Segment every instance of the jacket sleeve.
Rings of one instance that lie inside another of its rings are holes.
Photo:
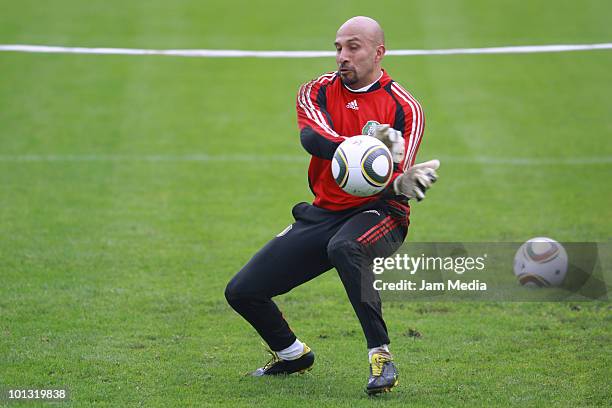
[[[414,164],[417,152],[420,145],[424,130],[424,114],[421,106],[417,100],[408,92],[394,81],[391,86],[392,91],[399,101],[402,111],[396,117],[401,118],[402,123],[398,123],[396,129],[401,130],[405,139],[405,157],[399,167],[402,172]]]
[[[314,156],[325,159],[331,160],[338,145],[344,141],[346,137],[340,135],[334,130],[332,120],[326,108],[326,87],[333,77],[333,75],[325,75],[315,80],[309,82],[301,86],[297,96],[296,104],[298,125],[300,132],[301,144],[308,153]]]
[[[394,164],[394,172],[390,182],[382,195],[387,198],[392,198],[395,194],[393,187],[394,180],[402,174],[407,169],[414,164],[419,146],[423,135],[424,127],[424,114],[421,105],[413,96],[397,83],[393,82],[389,88],[389,92],[397,103],[395,115],[394,128],[402,132],[405,140],[405,156],[403,161],[398,164]]]

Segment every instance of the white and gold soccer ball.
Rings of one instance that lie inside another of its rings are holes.
[[[338,146],[332,159],[332,174],[339,187],[350,195],[365,197],[379,193],[389,184],[393,171],[392,157],[388,148],[379,140],[370,136],[352,136]]]
[[[537,237],[529,240],[520,246],[516,254],[514,260],[514,273],[517,277],[520,284],[524,286],[543,287],[556,287],[561,286],[565,278],[568,267],[568,256],[563,246],[558,242],[550,238],[544,237]]]

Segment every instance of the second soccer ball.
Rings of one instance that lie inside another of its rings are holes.
[[[518,279],[520,284],[524,286],[545,287],[557,287],[562,285],[566,275],[568,267],[568,255],[565,249],[560,243],[550,238],[544,237],[533,238],[522,244],[516,253],[514,261],[514,272]]]
[[[371,136],[355,136],[349,138],[339,145],[332,159],[332,174],[336,182],[342,190],[354,196],[365,197],[379,193],[386,187],[390,180],[393,172],[393,165],[391,153],[381,141]]]

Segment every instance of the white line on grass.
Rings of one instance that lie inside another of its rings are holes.
[[[260,155],[238,154],[229,155],[223,154],[158,155],[85,154],[81,155],[69,154],[64,155],[44,154],[27,154],[23,155],[0,155],[0,162],[250,162],[254,163],[277,162],[293,162],[303,164],[308,162],[308,155],[274,155],[264,154]],[[587,165],[612,164],[612,156],[575,157],[571,158],[563,157],[534,158],[522,157],[509,158],[486,156],[465,157],[461,156],[440,156],[441,163],[481,164],[519,166],[528,165]]]
[[[107,48],[72,47],[60,46],[6,44],[0,46],[0,51],[11,52],[44,53],[102,54],[111,55],[155,55],[189,57],[230,58],[307,58],[330,57],[335,56],[335,51],[260,51],[238,50],[188,49],[169,49],[165,50],[153,49]],[[598,43],[592,44],[541,45],[474,48],[432,49],[428,50],[422,49],[404,49],[387,51],[387,55],[396,56],[438,55],[477,54],[505,54],[559,52],[596,50],[605,50],[612,49],[612,43]]]

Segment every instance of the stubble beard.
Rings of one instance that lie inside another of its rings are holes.
[[[347,86],[350,86],[358,82],[359,78],[357,76],[355,71],[351,71],[351,76],[349,77],[342,75],[339,70],[338,73],[341,79],[343,84]]]

